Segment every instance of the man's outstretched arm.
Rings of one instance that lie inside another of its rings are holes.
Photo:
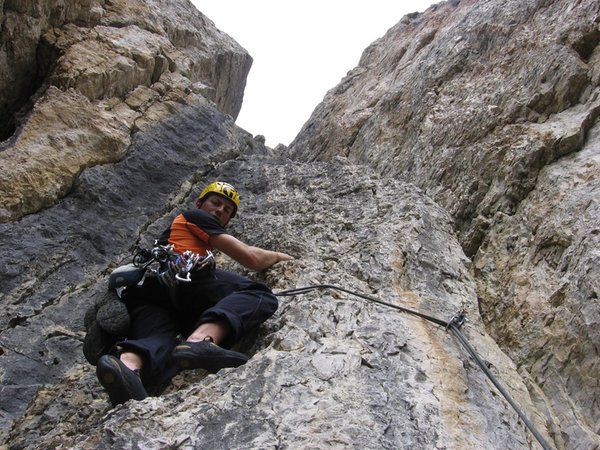
[[[212,235],[209,240],[210,245],[214,248],[224,253],[244,266],[252,270],[261,271],[280,261],[286,261],[293,260],[293,257],[285,253],[272,251],[248,245],[233,236],[226,234]]]

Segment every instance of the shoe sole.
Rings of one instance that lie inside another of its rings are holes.
[[[210,372],[215,373],[224,368],[233,368],[238,367],[246,363],[249,359],[244,356],[228,355],[208,355],[200,357],[190,349],[176,347],[173,357],[174,359],[182,370],[204,369]]]

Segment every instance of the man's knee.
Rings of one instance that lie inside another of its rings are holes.
[[[263,294],[262,298],[262,302],[264,303],[265,312],[266,311],[270,312],[269,316],[273,315],[277,310],[278,308],[279,303],[277,298],[274,294],[270,293],[268,294]]]

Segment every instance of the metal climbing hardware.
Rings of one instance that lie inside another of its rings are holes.
[[[441,319],[408,308],[382,301],[376,298],[333,285],[322,284],[292,289],[274,294],[277,296],[291,296],[306,293],[318,289],[333,289],[353,295],[387,307],[419,317],[441,326],[445,326],[447,332],[449,329],[452,333],[477,363],[484,373],[513,408],[526,426],[538,441],[544,450],[551,450],[551,448],[544,438],[537,430],[533,424],[514,401],[507,391],[503,387],[485,364],[460,330],[466,319],[464,311],[454,315],[447,323]]]
[[[173,250],[174,246],[170,244],[165,246],[161,245],[158,245],[152,248],[151,252],[152,258],[156,261],[160,263],[165,263],[169,261],[169,260],[174,254]]]
[[[207,256],[201,256],[188,250],[176,258],[175,261],[169,262],[175,275],[175,279],[182,282],[191,282],[190,272],[194,270],[200,270],[211,264],[214,264],[214,257],[211,251],[207,251]]]
[[[179,282],[191,282],[191,272],[201,270],[205,268],[214,267],[215,262],[213,253],[209,251],[204,257],[191,251],[187,251],[182,254],[174,253],[172,244],[167,246],[161,246],[160,252],[166,252],[159,255],[161,259],[157,259],[160,263],[158,269],[154,269],[154,272],[161,284],[168,287],[173,287]]]
[[[448,322],[446,326],[446,332],[450,326],[454,326],[455,328],[460,329],[464,323],[465,323],[466,319],[464,312],[460,312],[452,317]]]
[[[133,258],[133,264],[137,267],[143,268],[147,262],[152,261],[153,256],[151,251],[146,249],[141,248],[136,245],[135,252]]]
[[[213,253],[209,251],[204,256],[188,251],[181,254],[174,252],[174,245],[160,245],[155,241],[154,246],[151,250],[144,249],[137,247],[133,260],[133,265],[144,272],[144,277],[156,277],[161,284],[167,287],[171,288],[175,286],[180,282],[188,282],[192,281],[190,273],[206,269],[211,269],[215,267],[215,259]]]

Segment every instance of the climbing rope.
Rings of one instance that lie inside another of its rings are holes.
[[[277,296],[292,296],[304,294],[319,289],[330,289],[339,291],[365,299],[374,303],[416,316],[441,326],[451,331],[461,344],[473,358],[484,373],[513,408],[526,426],[537,440],[544,450],[553,450],[550,446],[504,388],[479,356],[474,348],[468,341],[465,336],[460,330],[465,321],[464,313],[462,312],[454,316],[448,321],[443,320],[414,310],[390,303],[368,295],[346,289],[335,285],[325,284],[321,284],[282,291],[274,294]]]

